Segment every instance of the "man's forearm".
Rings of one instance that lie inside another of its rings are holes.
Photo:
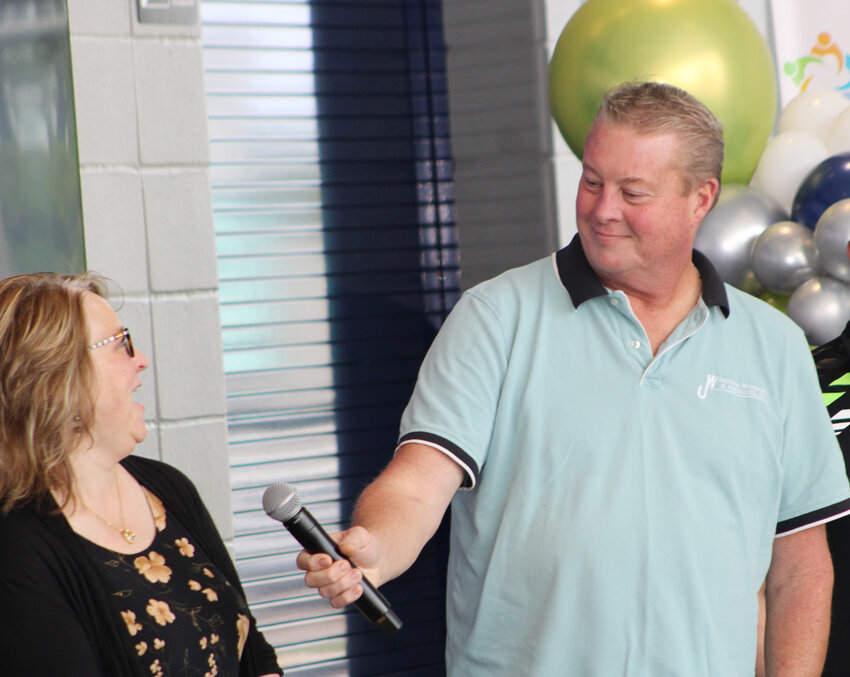
[[[819,677],[823,669],[829,635],[832,579],[830,575],[828,581],[821,581],[817,587],[810,581],[802,581],[800,586],[791,581],[781,589],[769,595],[765,642],[766,677],[806,677]]]
[[[819,677],[822,673],[829,636],[833,574],[831,562],[824,538],[822,543],[815,539],[806,543],[814,552],[822,548],[820,555],[808,557],[806,565],[798,571],[783,570],[769,574],[765,593],[766,601],[765,664],[767,677]],[[802,535],[803,540],[815,534],[815,527],[810,535]]]
[[[366,528],[379,544],[380,560],[373,571],[374,584],[379,585],[400,575],[415,561],[425,544],[434,534],[440,523],[452,496],[462,481],[462,474],[456,463],[438,451],[415,444],[408,444],[401,448],[389,467],[360,495],[351,524]]]

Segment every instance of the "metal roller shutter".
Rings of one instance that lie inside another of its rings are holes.
[[[225,368],[237,564],[254,612],[289,675],[443,675],[445,534],[441,532],[411,572],[383,589],[406,625],[396,637],[385,638],[355,611],[337,612],[305,586],[294,562],[298,544],[261,510],[261,495],[270,482],[294,482],[305,504],[330,531],[345,523],[358,492],[390,459],[401,412],[412,388],[421,357],[458,294],[459,283],[440,0],[230,1],[202,0],[202,15]]]

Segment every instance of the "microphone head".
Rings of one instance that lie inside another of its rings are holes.
[[[302,506],[301,502],[296,489],[294,485],[281,481],[270,485],[265,491],[262,500],[264,510],[272,518],[282,522],[288,521],[298,513]]]

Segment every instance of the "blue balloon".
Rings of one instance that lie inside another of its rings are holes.
[[[833,204],[843,199],[850,197],[850,153],[843,153],[828,158],[816,166],[805,178],[798,189],[793,201],[791,219],[811,229],[815,228],[818,220],[825,210]]]

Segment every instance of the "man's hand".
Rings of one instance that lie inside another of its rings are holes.
[[[312,555],[304,549],[296,559],[297,566],[306,572],[305,577],[305,585],[317,589],[321,596],[329,600],[332,607],[341,608],[357,600],[364,593],[360,582],[364,575],[376,587],[382,583],[377,566],[380,560],[379,548],[376,539],[363,527],[355,526],[348,530],[330,534],[331,538],[338,543],[341,553],[357,564],[356,568],[346,559],[333,560],[329,555],[322,553]]]
[[[464,479],[464,472],[455,460],[427,445],[410,442],[401,446],[388,466],[364,491],[357,502],[352,521],[355,526],[345,531],[329,534],[350,562],[344,559],[336,560],[326,554],[311,555],[303,550],[297,557],[297,566],[306,572],[305,583],[315,589],[337,609],[356,601],[364,593],[360,582],[364,574],[375,588],[396,577],[408,569],[418,556],[426,542],[434,535],[452,498]]]

